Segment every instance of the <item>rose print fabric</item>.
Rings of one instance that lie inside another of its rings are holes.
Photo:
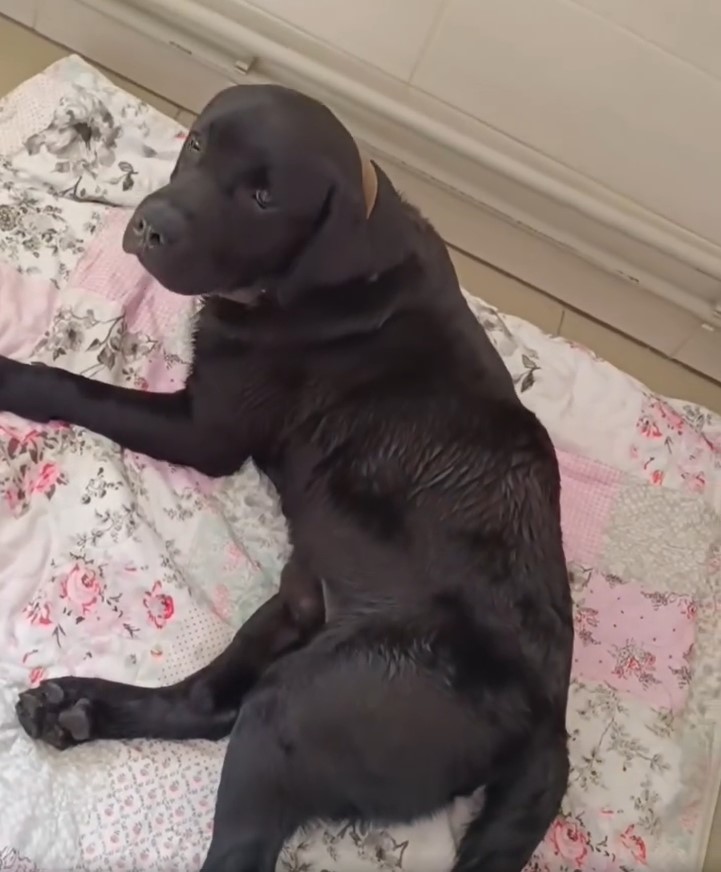
[[[238,625],[274,590],[287,548],[284,523],[272,493],[251,466],[222,482],[136,456],[87,431],[61,424],[39,426],[0,412],[0,843],[0,869],[15,872],[173,872],[198,868],[207,847],[224,743],[115,742],[84,746],[63,754],[31,742],[16,726],[13,709],[16,692],[45,678],[70,672],[149,684],[174,681],[220,652]],[[721,552],[721,419],[698,407],[665,400],[589,353],[470,298],[470,305],[503,356],[523,399],[547,425],[557,447],[563,481],[562,520],[575,606],[576,641],[568,719],[573,770],[564,807],[529,865],[529,872],[627,872],[669,868],[700,869],[719,782],[719,699]],[[75,57],[55,65],[0,102],[0,353],[63,367],[96,379],[153,390],[171,390],[181,385],[190,359],[192,301],[163,292],[119,246],[128,207],[167,178],[184,133],[177,125],[116,87]],[[279,872],[392,872],[440,872],[450,869],[456,844],[483,793],[442,810],[431,820],[392,828],[320,823],[290,840],[279,862]]]

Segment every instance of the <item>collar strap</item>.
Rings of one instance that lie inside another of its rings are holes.
[[[361,155],[363,193],[366,206],[366,217],[370,218],[377,201],[378,191],[378,176],[374,164],[366,157]]]

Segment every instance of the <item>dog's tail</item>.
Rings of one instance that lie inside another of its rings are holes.
[[[534,740],[532,748],[517,761],[498,783],[487,785],[483,807],[471,821],[462,839],[453,872],[521,872],[542,840],[558,812],[568,784],[569,764],[565,734],[546,745]]]

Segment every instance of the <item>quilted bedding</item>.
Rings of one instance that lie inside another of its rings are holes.
[[[0,413],[0,870],[35,872],[176,871],[197,869],[207,844],[224,743],[103,742],[62,753],[32,743],[16,726],[13,710],[16,693],[27,685],[68,672],[149,684],[176,680],[222,649],[239,623],[273,591],[286,547],[284,524],[272,495],[252,467],[219,482],[134,455],[87,431],[60,424],[40,426]],[[719,783],[721,527],[721,419],[700,408],[660,398],[591,353],[468,298],[515,377],[522,398],[548,426],[558,450],[563,480],[563,527],[575,601],[576,643],[569,723],[573,771],[565,806],[530,865],[531,872],[582,870],[700,869]],[[61,366],[114,383],[165,390],[181,385],[189,357],[192,302],[162,291],[119,246],[128,208],[167,178],[185,133],[178,125],[117,88],[78,58],[68,58],[26,83],[0,103],[0,353]],[[428,822],[380,829],[347,824],[321,824],[293,838],[278,863],[281,872],[447,871],[466,818],[468,804],[462,800]]]

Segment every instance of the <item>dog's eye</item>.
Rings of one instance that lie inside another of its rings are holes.
[[[270,193],[267,189],[259,189],[255,191],[253,196],[256,203],[261,209],[264,209],[271,205],[272,199]]]
[[[191,133],[187,140],[187,149],[194,153],[199,153],[202,149],[202,145],[200,139],[197,134]]]

